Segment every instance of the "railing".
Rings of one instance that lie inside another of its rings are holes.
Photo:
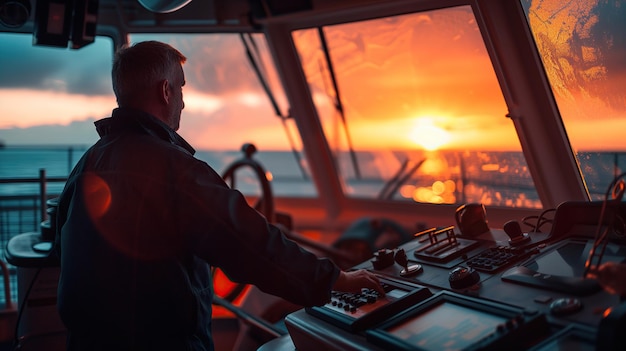
[[[39,178],[4,178],[0,179],[0,184],[12,184],[35,183],[39,183],[39,194],[34,194],[20,195],[0,196],[0,259],[5,260],[5,252],[7,244],[11,238],[22,233],[33,232],[39,232],[41,228],[41,223],[47,219],[47,201],[58,196],[58,194],[47,194],[47,184],[54,182],[65,182],[67,178],[63,177],[46,177],[46,171],[42,169],[39,173]],[[17,294],[16,268],[8,263],[8,265],[11,299],[14,304],[16,300]],[[3,306],[9,307],[11,301],[6,301],[4,293],[0,297],[0,311]],[[0,284],[0,291],[3,291],[7,288],[4,279]]]

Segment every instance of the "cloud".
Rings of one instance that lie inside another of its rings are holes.
[[[0,87],[37,89],[87,95],[102,95],[112,93],[110,72],[112,64],[113,42],[107,37],[98,37],[94,43],[78,50],[32,45],[32,34],[3,33],[0,37]],[[131,40],[136,42],[150,39],[168,41],[189,58],[185,65],[186,77],[189,83],[197,89],[208,94],[225,94],[245,89],[258,89],[260,85],[248,61],[239,35],[208,35],[187,36],[184,41],[170,35],[150,35],[132,35]],[[208,58],[199,60],[200,56]]]
[[[260,85],[254,71],[248,61],[244,47],[238,34],[208,35],[187,35],[182,38],[167,34],[134,34],[130,37],[132,44],[146,40],[157,40],[167,42],[188,58],[184,66],[185,75],[188,85],[193,86],[198,90],[208,94],[227,94],[242,90],[259,89]],[[255,44],[260,45],[260,40]]]
[[[11,108],[5,112],[15,117],[2,124],[0,121],[0,138],[6,145],[25,145],[42,144],[65,145],[90,145],[99,140],[92,122],[95,120],[110,116],[111,110],[115,107],[113,95],[94,97],[23,89],[21,90],[0,90],[0,106]],[[186,89],[184,93],[185,105],[182,115],[180,134],[197,149],[225,149],[238,150],[244,142],[254,142],[265,150],[276,149],[287,149],[288,143],[280,119],[276,117],[265,95],[260,93],[241,92],[218,96],[198,92],[192,89]],[[23,104],[30,104],[30,114],[24,114]],[[67,105],[73,106],[68,110]]]
[[[0,105],[2,109],[3,115],[0,119],[0,128],[19,127],[25,127],[40,124],[46,125],[51,124],[67,124],[74,120],[83,120],[87,118],[101,118],[109,114],[116,105],[113,94],[91,96],[79,94],[67,94],[62,92],[26,89],[0,89]]]
[[[38,46],[32,46],[32,35],[3,33],[0,37],[0,87],[21,88],[32,88],[87,95],[100,95],[111,93],[111,80],[110,76],[112,51],[112,40],[100,36],[95,43],[80,50],[75,50]]]
[[[98,140],[98,136],[93,124],[94,118],[78,121],[74,121],[67,125],[55,124],[40,125],[27,128],[20,128],[0,129],[0,140],[9,146],[14,145],[32,145],[36,144],[53,145],[82,145],[87,146],[92,144]]]

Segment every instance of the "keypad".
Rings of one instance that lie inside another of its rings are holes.
[[[489,273],[494,272],[504,267],[528,257],[528,252],[524,249],[514,247],[502,246],[498,246],[496,247],[488,248],[472,258],[465,264],[472,267],[476,270]]]
[[[360,293],[350,293],[334,291],[331,294],[331,305],[344,310],[344,311],[354,313],[360,307],[367,304],[372,304],[379,300],[380,294],[375,290],[367,288],[362,288]],[[383,289],[388,293],[392,287],[387,284],[381,283]]]
[[[361,331],[381,322],[414,305],[432,296],[430,290],[422,286],[402,281],[391,280],[381,276],[377,276],[386,295],[382,296],[375,289],[363,288],[358,292],[352,293],[333,291],[329,302],[321,306],[315,306],[306,308],[307,313],[321,319],[350,332]]]

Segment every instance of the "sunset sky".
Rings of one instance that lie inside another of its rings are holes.
[[[112,42],[106,38],[98,38],[96,43],[76,51],[45,47],[32,47],[30,36],[1,34],[0,39],[0,48],[13,48],[14,55],[0,55],[0,105],[2,109],[0,116],[0,139],[9,144],[91,144],[97,140],[92,121],[109,116],[116,103],[111,87],[110,73],[112,57]],[[180,133],[197,147],[238,149],[251,128],[260,132],[259,136],[264,138],[269,148],[278,135],[284,140],[284,132],[279,119],[275,117],[267,97],[250,70],[246,79],[234,79],[222,76],[237,68],[222,67],[226,72],[215,69],[208,73],[194,74],[195,70],[202,69],[203,60],[192,61],[193,52],[185,51],[186,47],[182,44],[179,49],[191,58],[185,66],[188,84],[184,89],[185,106]],[[245,56],[241,54],[241,47],[232,47],[223,42],[222,60],[226,61],[239,54],[238,62],[245,62]],[[263,118],[248,118],[258,114],[261,110]],[[241,124],[244,116],[248,117],[247,121]],[[231,41],[239,37],[231,36]]]
[[[466,9],[398,17],[392,21],[378,20],[366,25],[342,25],[325,29],[351,134],[358,148],[473,148],[489,150],[519,150],[519,143],[511,122],[505,116],[508,111],[473,17]],[[45,47],[32,47],[32,36],[1,33],[0,39],[0,141],[10,144],[91,144],[97,140],[92,121],[109,116],[116,103],[111,91],[110,71],[112,56],[112,42],[106,38],[98,38],[96,43],[79,50],[67,50]],[[289,147],[281,121],[276,117],[268,99],[246,61],[238,36],[195,37],[187,41],[176,40],[172,43],[189,58],[185,68],[188,85],[184,88],[185,108],[179,133],[197,148],[238,149],[243,142],[254,142],[268,149],[285,149]],[[626,86],[626,64],[607,68],[600,59],[610,52],[589,49],[584,38],[595,34],[590,30],[580,34],[572,23],[582,13],[590,15],[588,8],[556,10],[545,6],[530,6],[529,22],[541,36],[536,39],[540,48],[559,52],[566,59],[578,52],[586,53],[582,58],[573,57],[569,62],[578,62],[581,68],[578,75],[576,66],[563,66],[564,60],[546,61],[547,71],[556,89],[555,93],[572,142],[588,149],[625,150],[626,144],[621,136],[626,128],[626,99],[623,92],[609,88]],[[295,34],[307,76],[313,88],[318,109],[331,142],[341,143],[343,136],[337,111],[333,108],[334,96],[315,37],[315,31],[302,31]],[[559,14],[553,20],[562,24],[556,32],[545,24],[552,13]],[[573,47],[571,36],[581,37],[581,48]],[[284,114],[288,109],[280,91],[278,97]],[[605,48],[618,55],[626,49]],[[427,46],[429,50],[415,49]]]

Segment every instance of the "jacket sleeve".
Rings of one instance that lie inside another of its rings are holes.
[[[305,306],[321,305],[329,300],[332,287],[339,274],[339,268],[328,259],[319,258],[285,237],[279,228],[267,222],[264,216],[248,205],[240,191],[230,189],[219,175],[203,162],[199,162],[196,166],[187,172],[183,183],[185,189],[179,189],[177,204],[182,225],[192,252],[212,265],[218,267],[233,281],[255,285],[267,293],[282,297],[294,303]]]

